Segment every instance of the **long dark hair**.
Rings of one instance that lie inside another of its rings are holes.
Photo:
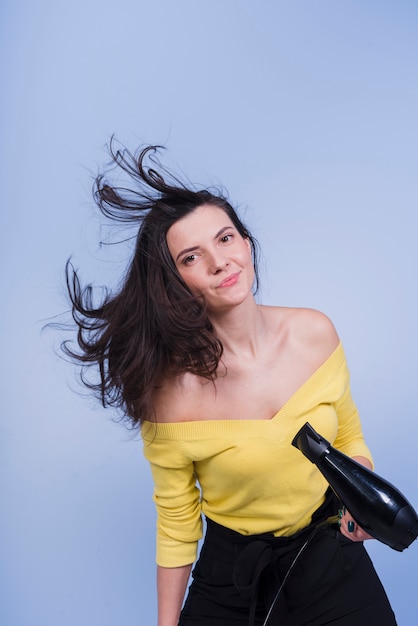
[[[167,376],[189,372],[213,381],[222,355],[222,344],[215,334],[202,300],[192,294],[178,273],[167,246],[166,233],[174,223],[205,203],[221,208],[229,217],[241,236],[249,240],[252,247],[256,289],[258,284],[257,257],[257,243],[241,221],[224,194],[208,190],[193,190],[162,166],[156,156],[161,146],[146,146],[135,156],[125,149],[116,149],[113,139],[109,145],[112,166],[121,168],[134,184],[132,188],[112,186],[107,181],[109,170],[97,176],[94,183],[93,196],[102,213],[107,217],[120,222],[139,224],[134,253],[117,294],[106,290],[99,305],[92,285],[82,286],[77,272],[69,260],[66,266],[66,283],[72,306],[72,316],[78,328],[77,339],[78,349],[74,349],[67,340],[62,346],[65,353],[81,365],[81,380],[87,387],[98,395],[103,405],[118,407],[133,426],[140,425],[143,419],[153,419],[152,394]],[[99,369],[99,378],[92,382],[87,371],[94,365]]]

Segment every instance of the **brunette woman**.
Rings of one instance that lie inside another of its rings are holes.
[[[79,350],[64,348],[83,365],[83,381],[100,395],[103,405],[118,407],[133,425],[140,425],[145,453],[153,472],[157,513],[158,626],[246,626],[254,624],[393,626],[396,622],[387,598],[362,542],[369,537],[344,509],[335,520],[340,506],[317,469],[290,442],[306,420],[342,452],[371,468],[371,455],[364,441],[358,413],[350,393],[349,376],[341,343],[330,319],[316,310],[258,305],[253,294],[257,283],[257,244],[224,195],[213,190],[192,188],[167,172],[156,159],[157,147],[145,147],[137,157],[110,146],[113,162],[131,178],[130,188],[113,186],[103,174],[96,179],[95,199],[106,217],[139,225],[135,249],[119,292],[107,294],[98,307],[90,286],[83,288],[72,266],[67,264],[67,281],[78,331]],[[189,578],[205,525],[205,538],[184,603]],[[90,381],[85,368],[98,366],[99,380]]]

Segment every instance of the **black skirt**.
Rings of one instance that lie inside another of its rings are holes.
[[[375,623],[381,626],[396,626],[396,621],[385,592],[362,542],[353,542],[343,536],[336,525],[324,521],[337,512],[338,503],[332,494],[328,494],[327,501],[315,512],[310,527],[288,538],[268,534],[245,536],[224,527],[208,519],[205,540],[198,560],[193,571],[193,578],[178,626],[370,626]],[[277,591],[284,585],[278,599],[274,602]]]

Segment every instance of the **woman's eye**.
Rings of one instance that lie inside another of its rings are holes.
[[[231,234],[226,234],[221,237],[221,241],[222,243],[226,243],[230,241],[232,239],[233,235]]]
[[[185,257],[182,262],[186,265],[191,263],[196,259],[196,255],[189,255]]]

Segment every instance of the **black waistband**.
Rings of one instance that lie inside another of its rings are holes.
[[[290,536],[276,536],[272,533],[265,533],[250,535],[245,535],[221,525],[206,517],[207,525],[207,538],[227,548],[232,545],[244,545],[259,540],[264,541],[277,548],[283,547],[284,549],[288,546],[294,547],[298,544],[302,544],[311,531],[319,524],[327,521],[331,524],[337,521],[336,518],[338,509],[341,505],[337,497],[331,489],[328,489],[324,502],[313,514],[310,524],[296,533]]]

